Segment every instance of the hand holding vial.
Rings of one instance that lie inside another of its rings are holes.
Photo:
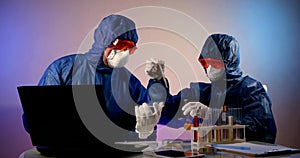
[[[154,128],[157,124],[161,116],[161,112],[163,107],[164,107],[164,103],[163,102],[159,102],[159,103],[154,102],[152,107],[146,103],[143,103],[143,104],[139,106],[135,106],[136,124],[136,132],[139,133],[139,138],[141,139],[145,139],[150,136],[153,133],[154,129]]]

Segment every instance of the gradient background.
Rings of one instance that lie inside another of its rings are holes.
[[[7,158],[15,158],[25,150],[32,148],[29,136],[23,129],[21,117],[22,111],[16,87],[22,85],[36,85],[45,69],[54,59],[77,51],[82,41],[91,30],[101,19],[109,14],[135,7],[144,6],[162,6],[172,8],[185,13],[192,17],[202,24],[209,33],[220,32],[228,33],[236,37],[240,43],[241,49],[241,66],[245,75],[249,75],[268,85],[268,89],[273,105],[273,111],[278,129],[276,143],[300,149],[300,140],[298,136],[300,132],[299,123],[300,119],[299,94],[299,72],[300,10],[300,2],[296,0],[281,1],[277,0],[262,1],[256,0],[247,1],[231,0],[226,1],[216,0],[205,1],[193,0],[184,1],[180,0],[145,1],[137,0],[112,1],[108,0],[91,0],[87,1],[71,0],[52,1],[48,0],[28,0],[24,1],[18,0],[0,0],[0,44],[0,64],[1,70],[0,81],[0,157]],[[138,35],[145,40],[153,37],[142,31]],[[174,86],[172,94],[181,88],[171,81]],[[143,84],[148,81],[141,77]],[[142,75],[135,71],[136,76]],[[158,39],[161,34],[156,34]]]

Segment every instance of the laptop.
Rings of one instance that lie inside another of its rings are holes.
[[[80,103],[82,99],[77,100],[84,94],[84,99],[87,99],[83,102],[88,108],[91,101],[91,96],[95,95],[97,99],[97,103],[93,103],[100,109],[105,107],[105,100],[103,93],[102,86],[98,85],[84,85],[48,86],[30,86],[21,86],[17,87],[19,96],[31,139],[32,145],[37,147],[38,151],[45,155],[68,155],[72,154],[77,156],[81,154],[85,155],[89,154],[94,155],[101,154],[106,151],[110,154],[114,154],[119,153],[123,155],[130,154],[138,154],[135,152],[127,152],[123,150],[119,150],[104,143],[98,139],[95,135],[88,130],[79,114],[78,109],[81,106],[76,106],[76,104]]]

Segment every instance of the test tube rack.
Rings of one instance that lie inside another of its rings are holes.
[[[208,123],[201,124],[197,127],[193,126],[190,128],[192,136],[191,137],[191,147],[192,151],[199,151],[204,148],[210,145],[215,144],[222,144],[231,143],[244,142],[246,141],[245,134],[245,130],[246,126],[240,124],[241,122],[241,109],[239,108],[233,108],[228,110],[232,112],[227,112],[225,118],[226,116],[226,121],[225,119],[226,124],[220,124],[220,120],[217,125],[206,124]],[[220,117],[220,113],[216,113],[216,115],[212,117],[210,115],[209,120],[215,117]],[[214,108],[211,112],[215,112]],[[213,121],[208,121],[211,122]]]
[[[193,133],[192,136],[191,143],[192,151],[197,150],[211,144],[222,144],[229,143],[244,142],[246,141],[245,136],[245,125],[223,125],[217,126],[209,126],[191,127],[192,132],[191,133],[197,132],[197,138],[195,139]]]

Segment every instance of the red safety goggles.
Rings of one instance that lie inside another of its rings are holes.
[[[201,65],[206,69],[210,66],[208,65],[210,65],[215,68],[217,69],[221,69],[225,67],[223,61],[221,60],[210,58],[202,58],[198,59]]]
[[[113,49],[116,49],[124,51],[128,49],[132,49],[132,48],[136,49],[136,47],[135,43],[129,40],[124,40],[116,39],[109,47]],[[135,51],[130,51],[130,54],[133,54],[134,52]]]

